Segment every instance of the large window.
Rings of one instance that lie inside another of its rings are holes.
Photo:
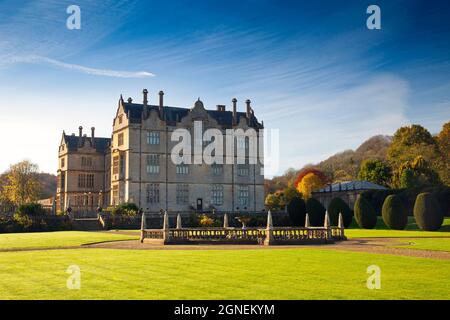
[[[160,156],[157,154],[149,154],[151,155],[147,155],[147,173],[154,174],[158,174],[160,171]]]
[[[119,156],[114,156],[113,159],[113,174],[118,174],[119,172]]]
[[[154,204],[155,204],[160,202],[159,195],[159,184],[147,184],[147,198],[146,196],[147,203]]]
[[[213,205],[223,205],[224,199],[223,185],[215,184],[212,186],[211,200]]]
[[[83,156],[81,159],[81,165],[84,167],[91,167],[92,165],[92,159],[91,157],[87,157]]]
[[[248,206],[249,204],[249,187],[246,185],[239,185],[238,188],[238,204],[241,206]]]
[[[159,145],[160,143],[160,133],[156,131],[151,131],[147,132],[147,144],[154,145]]]
[[[177,204],[188,204],[189,202],[189,185],[187,184],[177,184],[176,189],[176,200]]]
[[[65,158],[62,158],[61,161],[61,168],[64,168],[65,166]]]
[[[238,176],[249,176],[249,165],[247,164],[238,164],[237,167],[237,172]]]
[[[176,173],[179,174],[188,174],[189,172],[189,165],[185,164],[178,164],[180,165],[176,165]]]
[[[94,174],[79,174],[78,177],[78,187],[81,188],[93,188],[94,186]]]
[[[113,185],[112,189],[113,201],[113,205],[115,205],[119,203],[119,186],[117,185]]]
[[[123,133],[119,133],[118,136],[118,146],[122,146],[124,143],[124,135]]]
[[[212,163],[212,169],[213,175],[217,176],[222,175],[223,171],[223,164],[218,164],[214,163],[213,165]]]

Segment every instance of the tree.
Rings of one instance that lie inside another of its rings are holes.
[[[325,186],[328,180],[326,176],[322,171],[312,168],[308,168],[301,170],[294,183],[294,185],[297,189],[302,195],[305,200],[311,197],[311,193],[315,190],[319,189]]]
[[[328,206],[328,211],[330,218],[331,225],[337,226],[338,225],[338,221],[339,213],[342,213],[344,225],[345,229],[349,227],[351,223],[353,218],[353,214],[351,210],[345,201],[338,197],[336,197],[331,200]]]
[[[265,203],[266,207],[267,206],[269,210],[278,210],[280,206],[280,196],[279,198],[276,194],[270,193],[266,196]]]
[[[409,188],[429,186],[433,186],[442,185],[438,174],[431,168],[429,164],[422,156],[418,156],[412,161],[407,161],[400,165],[399,168],[394,171],[392,182],[393,186],[399,188]]]
[[[366,160],[362,162],[358,175],[358,179],[369,181],[381,185],[388,186],[390,182],[392,174],[391,173],[391,168],[381,160]]]
[[[414,216],[417,224],[422,230],[427,231],[434,231],[438,230],[441,226],[443,222],[444,215],[434,195],[430,193],[422,193],[417,196],[416,201],[414,207]]]
[[[293,226],[304,226],[305,222],[306,210],[306,205],[303,199],[299,197],[294,197],[296,198],[291,199],[287,207],[287,209],[289,216],[291,222],[292,222]]]
[[[408,221],[408,217],[407,212],[404,207],[400,197],[396,195],[388,195],[385,200],[382,207],[382,215],[384,223],[390,228],[397,230],[401,230],[405,229]]]
[[[397,166],[406,161],[411,161],[419,155],[422,155],[428,162],[437,157],[437,146],[435,141],[430,132],[420,125],[412,125],[399,128],[395,133],[391,144],[388,149],[387,155],[390,162]]]
[[[325,213],[326,211],[322,204],[316,199],[311,197],[306,200],[306,210],[309,216],[311,226],[323,226],[324,224]]]
[[[26,160],[10,166],[10,169],[6,173],[6,183],[2,189],[3,197],[13,204],[18,206],[22,204],[34,202],[38,200],[40,191],[40,184],[37,178],[38,166]]]
[[[355,218],[358,224],[361,228],[368,229],[373,229],[376,225],[377,221],[377,217],[376,213],[374,209],[368,201],[360,194],[357,198],[354,205],[354,212]]]
[[[437,170],[441,179],[446,185],[450,185],[450,122],[448,122],[443,125],[441,132],[437,135],[436,140],[440,153],[442,161],[439,164]]]

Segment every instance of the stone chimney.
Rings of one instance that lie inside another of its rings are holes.
[[[83,132],[83,127],[81,126],[79,126],[79,143],[78,143],[80,147],[82,145],[82,141],[83,135],[82,130]]]
[[[93,148],[95,145],[95,127],[91,127],[91,142]]]
[[[233,121],[233,125],[236,125],[237,123],[237,108],[236,103],[237,105],[237,100],[238,99],[234,98],[232,100],[232,105]]]
[[[216,106],[217,110],[217,111],[224,112],[226,107],[225,105],[218,105]]]
[[[143,104],[146,106],[148,103],[148,96],[147,98],[148,94],[148,90],[147,89],[143,89]]]
[[[246,102],[246,115],[247,119],[250,119],[251,113],[251,100],[247,99]]]
[[[133,100],[132,99],[130,96],[127,100],[128,103],[131,104]]]
[[[164,105],[164,101],[163,96],[164,98],[164,93],[161,89],[161,91],[159,91],[159,111],[161,119],[163,119]]]

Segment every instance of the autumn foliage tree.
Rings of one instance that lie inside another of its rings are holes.
[[[298,176],[294,183],[297,189],[302,195],[305,200],[311,197],[312,192],[325,186],[327,182],[327,178],[325,174],[319,170],[312,168],[308,168],[301,171]]]
[[[18,206],[23,204],[38,201],[40,190],[40,183],[37,177],[38,166],[26,160],[10,166],[10,168],[6,173],[6,179],[1,191],[2,197],[11,203]]]

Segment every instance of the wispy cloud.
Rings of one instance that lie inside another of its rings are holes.
[[[9,63],[21,63],[42,64],[46,64],[60,68],[65,69],[72,71],[79,72],[91,75],[112,77],[123,78],[144,78],[156,76],[154,74],[146,71],[124,71],[104,69],[93,68],[75,64],[68,63],[46,57],[41,56],[29,55],[31,56],[18,57],[14,57],[6,61]]]

